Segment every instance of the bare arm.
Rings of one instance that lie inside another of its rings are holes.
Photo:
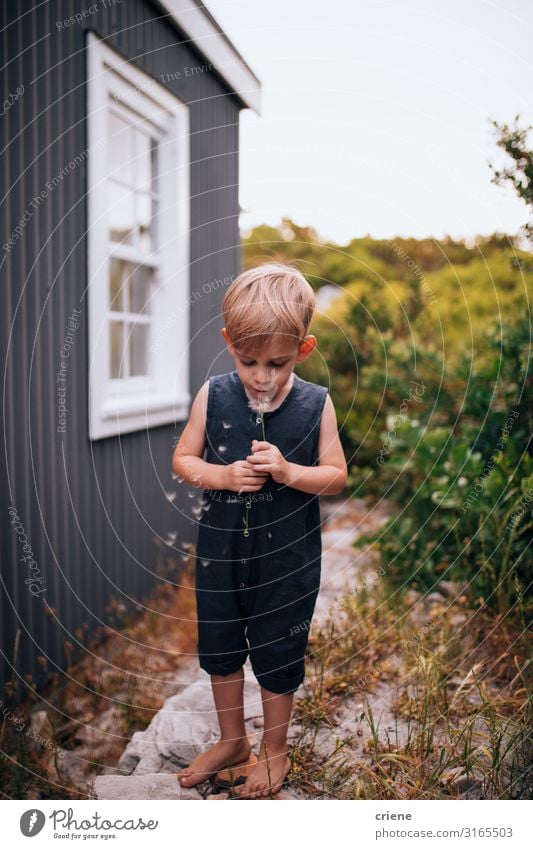
[[[326,398],[321,420],[318,448],[318,466],[306,466],[290,462],[284,459],[277,448],[266,442],[256,442],[254,448],[257,452],[246,458],[259,471],[268,471],[277,482],[310,494],[329,495],[339,494],[345,487],[347,480],[347,467],[338,433],[335,410],[329,393]]]
[[[206,381],[199,390],[192,404],[188,421],[175,448],[172,460],[172,471],[192,485],[206,489],[224,489],[224,465],[208,463],[202,459],[205,446],[205,429],[209,381]]]

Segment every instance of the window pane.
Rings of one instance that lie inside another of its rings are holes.
[[[109,210],[108,208],[109,220],[110,239],[113,241],[123,242],[127,244],[133,244],[134,228],[134,195],[132,191],[122,188],[110,180],[108,186]]]
[[[126,297],[127,293],[125,284],[129,273],[131,273],[133,267],[131,264],[119,259],[111,258],[110,263],[109,296],[109,306],[111,311],[128,311],[128,306]]]
[[[155,175],[153,147],[156,143],[156,141],[141,131],[136,131],[135,144],[136,142],[136,150],[134,168],[136,183],[137,187],[147,191],[154,191],[153,179]]]
[[[148,375],[148,353],[149,331],[149,325],[130,325],[129,345],[130,343],[130,376]]]
[[[141,251],[148,253],[156,248],[155,247],[153,236],[152,217],[152,200],[149,195],[142,193],[138,193],[136,197],[137,218],[137,222],[139,230],[139,242],[138,246]]]
[[[111,378],[115,379],[124,377],[126,372],[126,365],[124,359],[124,322],[110,321],[110,372]]]
[[[151,305],[149,301],[151,292],[151,284],[152,274],[151,270],[145,267],[138,267],[133,272],[129,281],[129,308],[130,312],[148,314],[151,310]]]
[[[121,118],[109,111],[108,127],[109,139],[109,169],[110,175],[121,181],[126,182],[129,186],[133,186],[133,140],[134,128]]]

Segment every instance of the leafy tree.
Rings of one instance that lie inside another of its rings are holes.
[[[533,152],[529,146],[528,136],[533,128],[532,126],[520,127],[518,122],[521,116],[517,115],[512,126],[505,123],[499,124],[495,119],[491,122],[497,133],[497,144],[510,158],[510,163],[500,170],[494,164],[488,163],[494,175],[492,181],[497,185],[501,186],[510,184],[517,195],[526,205],[530,214],[533,210]],[[533,220],[529,220],[523,227],[524,235],[529,242],[533,244]]]

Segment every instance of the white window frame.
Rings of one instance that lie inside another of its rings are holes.
[[[88,60],[87,102],[88,168],[88,300],[89,322],[89,438],[93,440],[185,420],[190,408],[189,373],[190,212],[189,108],[155,79],[126,60],[90,31],[87,42]],[[108,149],[107,140],[108,106],[112,98],[113,105],[122,103],[156,128],[156,133],[161,139],[158,149],[158,166],[160,199],[157,215],[158,246],[147,262],[157,268],[155,290],[150,302],[153,316],[153,333],[149,348],[149,377],[114,380],[110,377],[109,306],[109,284],[108,267],[110,255],[128,260],[128,245],[109,243],[107,199]]]

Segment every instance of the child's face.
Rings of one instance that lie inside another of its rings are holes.
[[[271,341],[258,351],[247,351],[245,345],[233,346],[224,328],[222,333],[228,345],[228,349],[234,360],[237,373],[249,395],[257,400],[272,400],[287,385],[295,366],[296,362],[304,360],[317,344],[314,336],[307,336],[304,342],[299,344],[291,340]]]

